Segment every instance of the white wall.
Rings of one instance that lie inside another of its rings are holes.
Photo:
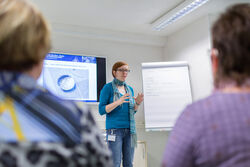
[[[164,50],[164,61],[187,61],[190,66],[190,75],[192,88],[193,98],[194,101],[204,97],[210,94],[212,90],[213,84],[210,58],[208,50],[211,48],[210,39],[210,32],[209,15],[196,21],[177,32],[168,37],[167,44]]]
[[[113,78],[111,74],[111,69],[113,64],[117,61],[123,60],[129,64],[132,71],[129,75],[127,79],[128,84],[132,86],[136,94],[142,91],[142,86],[141,63],[146,62],[163,61],[163,45],[158,42],[149,42],[151,38],[144,39],[143,41],[137,40],[142,37],[130,37],[124,40],[125,37],[118,40],[115,38],[110,38],[114,34],[110,34],[109,38],[99,38],[102,35],[93,35],[78,33],[71,33],[76,31],[72,29],[66,30],[61,31],[57,31],[55,29],[52,33],[53,41],[53,51],[56,52],[93,55],[105,57],[107,58],[107,81],[110,82]],[[147,153],[148,163],[148,167],[160,166],[162,155],[167,137],[167,133],[161,132],[145,132],[144,125],[144,120],[143,105],[142,105],[136,115],[137,128],[138,136],[138,140],[146,141],[148,154]],[[98,108],[97,104],[91,104],[92,111],[101,129],[105,129],[105,117],[101,117],[98,112]],[[152,40],[160,41],[156,39],[152,39]]]

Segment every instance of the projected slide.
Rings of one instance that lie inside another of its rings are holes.
[[[94,57],[86,56],[70,55],[53,53],[49,53],[44,61],[44,65],[42,73],[38,81],[39,84],[50,91],[57,96],[64,99],[70,100],[93,101],[93,102],[97,101],[97,72],[96,58]]]

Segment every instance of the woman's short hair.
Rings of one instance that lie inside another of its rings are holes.
[[[122,61],[119,61],[115,63],[112,68],[112,74],[115,79],[115,77],[113,73],[113,71],[115,71],[120,67],[124,65],[128,65],[128,64]]]
[[[0,0],[0,53],[1,57],[0,64],[0,70],[23,71],[29,70],[31,68],[35,65],[40,63],[44,59],[46,55],[49,51],[51,46],[50,37],[50,30],[48,25],[46,21],[39,10],[33,5],[29,2],[25,0]]]
[[[217,87],[221,82],[228,81],[232,81],[236,82],[237,86],[241,86],[246,80],[246,79],[250,77],[250,4],[241,4],[235,5],[231,7],[224,13],[223,13],[215,23],[212,29],[213,47],[218,50],[218,59],[219,61],[218,66],[218,70],[215,79],[215,86]]]

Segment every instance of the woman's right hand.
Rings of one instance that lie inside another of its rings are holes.
[[[119,102],[119,106],[120,105],[124,103],[129,103],[129,100],[126,100],[130,98],[129,95],[129,93],[127,93],[125,94],[122,96],[121,96],[119,100],[116,100]]]
[[[109,113],[113,110],[118,106],[124,103],[129,103],[129,100],[126,99],[129,99],[129,94],[127,93],[125,94],[124,95],[119,98],[121,99],[119,99],[114,102],[110,104],[106,105],[105,109],[107,114],[108,113]]]

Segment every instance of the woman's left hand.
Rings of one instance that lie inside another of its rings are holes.
[[[132,97],[134,98],[137,105],[140,105],[144,99],[144,97],[143,93],[138,93],[137,97]]]

